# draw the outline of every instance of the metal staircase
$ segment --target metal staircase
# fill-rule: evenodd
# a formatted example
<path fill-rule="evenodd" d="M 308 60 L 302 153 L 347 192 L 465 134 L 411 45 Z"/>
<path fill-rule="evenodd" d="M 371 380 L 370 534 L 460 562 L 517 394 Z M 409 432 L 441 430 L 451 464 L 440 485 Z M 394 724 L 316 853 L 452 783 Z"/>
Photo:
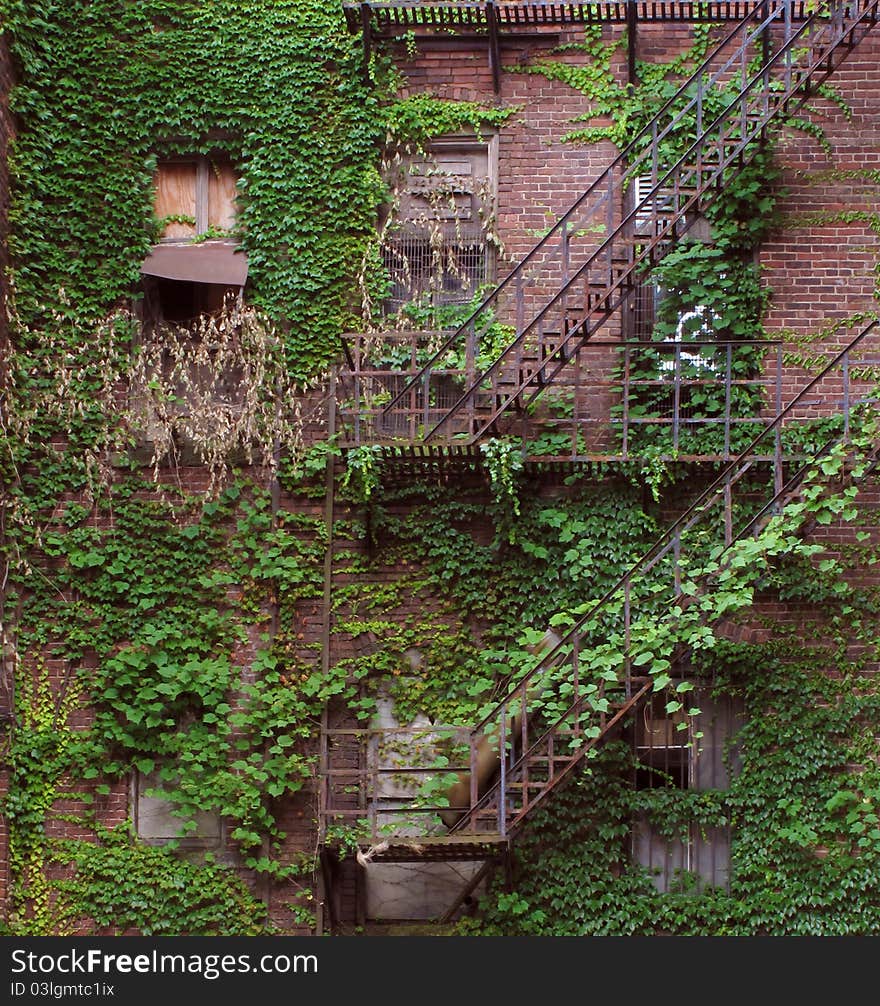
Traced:
<path fill-rule="evenodd" d="M 821 372 L 775 411 L 757 435 L 604 595 L 591 603 L 520 679 L 511 682 L 477 726 L 430 727 L 454 746 L 442 775 L 449 787 L 439 801 L 402 799 L 396 807 L 382 801 L 406 766 L 384 767 L 361 752 L 383 743 L 376 731 L 340 728 L 323 731 L 319 795 L 322 844 L 337 825 L 356 826 L 363 861 L 479 860 L 489 865 L 505 855 L 511 839 L 549 795 L 658 692 L 682 682 L 692 650 L 679 642 L 681 619 L 709 634 L 719 609 L 707 603 L 748 548 L 762 549 L 761 531 L 802 493 L 815 458 L 849 436 L 849 416 L 862 391 L 853 382 L 852 365 L 878 327 L 876 318 L 843 344 Z M 473 445 L 508 412 L 522 412 L 571 365 L 576 353 L 602 328 L 611 326 L 641 278 L 692 228 L 696 218 L 755 157 L 768 128 L 802 106 L 876 22 L 880 0 L 834 1 L 794 23 L 792 0 L 768 0 L 728 32 L 706 60 L 629 145 L 415 375 L 399 384 L 382 412 L 392 433 L 401 403 L 421 400 L 421 414 L 427 417 L 432 375 L 452 353 L 465 361 L 464 390 L 420 432 L 423 442 Z M 836 401 L 841 419 L 840 433 L 791 472 L 781 445 L 787 430 L 833 408 Z M 849 482 L 880 465 L 880 447 L 853 446 Z M 510 324 L 516 335 L 489 365 L 479 365 L 499 324 Z M 696 136 L 682 153 L 665 155 L 686 123 L 696 123 Z M 759 473 L 770 483 L 765 503 L 756 503 L 748 475 Z M 415 766 L 412 777 L 431 779 L 435 769 Z M 480 870 L 462 897 L 486 874 Z M 845 485 L 829 485 L 832 496 Z"/>
<path fill-rule="evenodd" d="M 580 348 L 615 317 L 641 279 L 692 227 L 696 217 L 724 193 L 724 186 L 756 157 L 769 126 L 792 114 L 808 100 L 876 23 L 879 0 L 836 0 L 821 4 L 800 23 L 794 23 L 792 0 L 768 0 L 730 30 L 701 65 L 649 123 L 455 332 L 446 338 L 424 366 L 389 401 L 378 420 L 391 422 L 400 405 L 430 388 L 432 374 L 452 352 L 465 359 L 465 389 L 422 435 L 422 440 L 473 444 L 507 412 L 523 412 L 569 365 Z M 483 369 L 478 365 L 498 324 L 512 324 L 516 337 Z M 692 127 L 696 135 L 683 152 L 678 137 Z"/>
<path fill-rule="evenodd" d="M 807 475 L 816 475 L 816 465 L 837 444 L 847 445 L 849 455 L 846 473 L 821 491 L 834 495 L 866 478 L 880 463 L 880 442 L 849 443 L 849 412 L 853 403 L 848 374 L 854 356 L 879 327 L 873 318 L 789 403 L 663 534 L 521 679 L 517 681 L 472 730 L 468 739 L 470 769 L 459 778 L 469 789 L 466 809 L 456 814 L 449 835 L 492 834 L 510 838 L 536 806 L 621 725 L 626 716 L 654 692 L 667 687 L 690 657 L 690 648 L 678 643 L 683 618 L 704 627 L 719 615 L 702 601 L 719 589 L 736 563 L 756 559 L 742 543 L 756 539 L 772 518 L 801 495 Z M 781 438 L 785 425 L 802 422 L 821 385 L 826 398 L 842 390 L 841 436 L 834 436 L 795 471 L 775 478 L 769 499 L 761 505 L 741 508 L 749 512 L 737 530 L 731 521 L 732 495 L 738 484 L 748 496 L 743 477 L 754 468 L 757 442 Z M 495 775 L 487 785 L 479 785 L 478 761 L 487 746 L 499 753 Z M 649 581 L 648 574 L 655 569 L 667 575 L 667 582 Z M 813 525 L 803 521 L 796 532 L 803 537 Z M 705 566 L 706 549 L 714 549 L 715 561 Z"/>
<path fill-rule="evenodd" d="M 874 470 L 880 462 L 880 442 L 851 443 L 851 418 L 855 408 L 877 409 L 876 388 L 871 379 L 858 376 L 878 357 L 880 320 L 871 316 L 858 331 L 839 327 L 837 345 L 824 367 L 795 393 L 635 563 L 565 631 L 505 693 L 475 727 L 433 726 L 420 732 L 455 738 L 455 778 L 441 803 L 406 802 L 381 812 L 382 782 L 376 763 L 345 768 L 334 764 L 332 745 L 369 733 L 369 743 L 382 743 L 377 731 L 332 731 L 322 740 L 327 768 L 322 774 L 321 813 L 324 828 L 340 821 L 369 823 L 363 845 L 378 856 L 487 859 L 511 839 L 530 814 L 591 752 L 621 729 L 627 717 L 656 692 L 675 685 L 692 652 L 680 642 L 682 619 L 708 631 L 719 610 L 707 602 L 739 561 L 755 561 L 761 531 L 804 491 L 806 477 L 836 444 L 850 445 L 849 474 L 826 487 L 833 496 Z M 784 469 L 782 441 L 814 418 L 818 404 L 837 409 L 838 428 L 824 445 L 797 460 L 791 451 L 785 452 L 794 471 Z M 764 502 L 756 502 L 755 487 L 745 476 L 762 470 L 770 489 Z M 437 770 L 397 765 L 385 772 L 398 776 L 411 772 L 437 776 Z M 414 816 L 426 824 L 406 838 Z M 443 821 L 440 831 L 426 827 L 430 819 Z M 801 537 L 811 530 L 804 522 L 796 531 Z"/>

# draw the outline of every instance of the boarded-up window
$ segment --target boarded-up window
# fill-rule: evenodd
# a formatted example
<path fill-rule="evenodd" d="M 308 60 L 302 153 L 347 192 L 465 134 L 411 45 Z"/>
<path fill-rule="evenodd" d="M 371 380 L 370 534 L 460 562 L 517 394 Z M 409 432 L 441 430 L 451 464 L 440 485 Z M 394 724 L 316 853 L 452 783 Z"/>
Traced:
<path fill-rule="evenodd" d="M 142 316 L 145 326 L 152 327 L 168 323 L 189 326 L 201 317 L 218 314 L 223 305 L 240 297 L 247 278 L 247 256 L 230 235 L 235 224 L 237 174 L 227 157 L 195 155 L 159 160 L 154 179 L 155 197 L 154 212 L 161 225 L 159 240 L 143 263 L 144 293 Z"/>
<path fill-rule="evenodd" d="M 160 236 L 161 241 L 187 240 L 206 232 L 221 233 L 230 231 L 235 221 L 236 173 L 229 161 L 221 158 L 194 157 L 159 161 L 155 176 L 155 215 L 161 221 L 166 221 Z"/>
<path fill-rule="evenodd" d="M 241 412 L 243 373 L 239 358 L 229 349 L 238 345 L 238 333 L 248 271 L 247 255 L 230 233 L 235 223 L 237 174 L 226 157 L 191 156 L 160 160 L 156 169 L 154 213 L 163 224 L 158 240 L 141 266 L 143 296 L 139 306 L 143 340 L 141 362 L 145 369 L 137 392 L 132 384 L 132 408 L 140 415 L 143 443 L 172 444 L 176 450 L 214 443 L 215 431 L 229 429 Z M 138 798 L 146 828 L 164 827 L 161 803 Z"/>
<path fill-rule="evenodd" d="M 495 195 L 494 140 L 452 139 L 435 141 L 427 155 L 411 159 L 406 166 L 397 204 L 385 233 L 382 248 L 383 260 L 390 282 L 385 308 L 387 314 L 396 313 L 409 304 L 430 307 L 468 303 L 480 287 L 492 280 L 494 265 L 489 237 L 493 220 Z"/>
<path fill-rule="evenodd" d="M 220 815 L 203 811 L 197 814 L 190 825 L 185 828 L 185 819 L 172 813 L 173 805 L 162 793 L 165 788 L 157 772 L 146 775 L 136 772 L 133 784 L 133 808 L 135 828 L 138 837 L 151 844 L 161 844 L 178 840 L 186 847 L 215 848 L 221 845 L 222 829 Z"/>

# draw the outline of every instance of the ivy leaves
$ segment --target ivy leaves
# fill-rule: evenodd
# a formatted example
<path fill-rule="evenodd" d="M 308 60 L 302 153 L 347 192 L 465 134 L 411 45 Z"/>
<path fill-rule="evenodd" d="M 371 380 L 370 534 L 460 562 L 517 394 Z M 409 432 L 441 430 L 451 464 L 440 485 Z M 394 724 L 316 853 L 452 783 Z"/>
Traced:
<path fill-rule="evenodd" d="M 70 922 L 81 924 L 85 915 L 98 927 L 120 931 L 133 930 L 148 936 L 213 935 L 267 935 L 276 931 L 268 921 L 265 905 L 252 895 L 236 872 L 211 860 L 195 863 L 180 859 L 170 849 L 140 845 L 133 848 L 126 827 L 103 832 L 99 844 L 76 842 L 60 852 L 60 860 L 75 865 L 75 874 L 58 884 L 64 913 Z"/>
<path fill-rule="evenodd" d="M 149 249 L 152 194 L 151 175 L 156 153 L 192 153 L 220 147 L 242 168 L 240 227 L 250 261 L 254 303 L 288 326 L 289 362 L 297 379 L 315 375 L 336 353 L 339 332 L 352 317 L 349 291 L 366 243 L 372 236 L 381 187 L 374 163 L 386 128 L 374 94 L 361 80 L 357 41 L 346 32 L 340 9 L 317 0 L 296 3 L 228 2 L 200 5 L 154 1 L 132 5 L 76 2 L 43 18 L 28 8 L 12 11 L 5 26 L 23 74 L 12 101 L 20 122 L 12 163 L 14 185 L 11 214 L 16 306 L 23 325 L 42 324 L 52 308 L 85 327 L 125 299 L 136 285 L 140 263 Z"/>

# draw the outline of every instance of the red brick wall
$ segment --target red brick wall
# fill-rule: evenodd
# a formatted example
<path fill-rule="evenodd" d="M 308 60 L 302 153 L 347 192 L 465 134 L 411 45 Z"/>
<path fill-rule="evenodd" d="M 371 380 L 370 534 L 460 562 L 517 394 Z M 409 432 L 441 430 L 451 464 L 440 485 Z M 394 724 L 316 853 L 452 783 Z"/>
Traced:
<path fill-rule="evenodd" d="M 766 321 L 769 336 L 817 336 L 826 324 L 872 308 L 878 277 L 875 270 L 880 252 L 880 223 L 870 215 L 877 213 L 879 184 L 865 173 L 880 170 L 880 105 L 876 93 L 876 67 L 880 58 L 880 39 L 875 32 L 864 39 L 829 80 L 851 113 L 851 121 L 833 101 L 815 96 L 801 112 L 824 130 L 832 149 L 830 156 L 815 138 L 788 127 L 780 133 L 778 155 L 783 171 L 779 187 L 782 224 L 759 251 L 765 283 L 773 293 Z M 572 87 L 536 74 L 517 72 L 550 59 L 583 66 L 590 57 L 575 50 L 555 52 L 555 45 L 583 40 L 580 30 L 563 30 L 547 38 L 507 39 L 502 47 L 500 93 L 494 93 L 485 47 L 473 50 L 426 42 L 413 58 L 400 45 L 395 54 L 405 76 L 406 93 L 430 92 L 438 97 L 478 101 L 518 111 L 500 130 L 496 228 L 507 257 L 498 267 L 499 278 L 518 261 L 610 162 L 616 152 L 611 143 L 585 144 L 563 143 L 565 134 L 583 124 L 576 121 L 589 107 L 587 99 Z M 637 57 L 648 61 L 667 60 L 693 43 L 693 30 L 687 25 L 639 25 Z M 626 52 L 616 55 L 615 72 L 620 82 L 626 79 Z M 548 290 L 536 287 L 529 292 L 529 304 L 540 304 Z M 603 37 L 610 42 L 620 37 L 620 26 L 606 26 Z M 614 338 L 620 327 L 612 319 L 601 335 Z M 803 386 L 800 373 L 788 383 Z"/>
<path fill-rule="evenodd" d="M 880 170 L 880 105 L 875 84 L 880 48 L 880 37 L 866 40 L 837 73 L 833 83 L 853 111 L 851 123 L 833 103 L 815 98 L 815 120 L 823 125 L 834 148 L 830 158 L 814 140 L 792 130 L 785 133 L 780 149 L 787 194 L 782 203 L 789 220 L 773 234 L 760 254 L 767 284 L 773 291 L 768 324 L 772 334 L 793 330 L 802 336 L 819 330 L 827 321 L 872 307 L 879 242 L 869 220 L 802 222 L 804 213 L 876 212 L 878 187 L 864 176 L 851 177 L 840 172 Z M 410 60 L 401 46 L 397 56 L 410 94 L 429 91 L 440 97 L 478 101 L 518 109 L 499 136 L 498 232 L 510 261 L 518 259 L 605 167 L 614 154 L 611 144 L 575 145 L 561 141 L 586 109 L 586 98 L 563 83 L 527 73 L 502 73 L 500 95 L 494 93 L 486 52 L 428 46 Z M 280 808 L 280 826 L 289 834 L 282 859 L 315 851 L 315 792 L 308 788 Z M 576 63 L 588 57 L 575 51 L 550 56 L 553 44 L 581 40 L 580 32 L 561 33 L 550 42 L 533 39 L 503 46 L 504 66 L 528 67 L 543 58 L 563 59 Z M 641 57 L 664 58 L 690 43 L 692 31 L 688 27 L 644 26 L 639 31 Z M 320 662 L 324 614 L 320 602 L 308 601 L 297 614 L 303 629 L 301 656 Z M 121 784 L 95 804 L 99 819 L 108 826 L 126 819 L 130 813 L 128 787 Z M 281 926 L 289 925 L 290 888 L 281 884 L 264 889 L 272 916 Z M 50 834 L 71 834 L 72 825 L 58 816 L 76 809 L 70 797 L 59 798 L 48 826 Z M 319 515 L 324 502 L 283 498 L 283 507 Z M 184 468 L 180 477 L 191 490 L 208 487 L 205 472 Z M 5 829 L 0 821 L 0 891 L 5 897 L 7 853 Z M 357 641 L 331 636 L 333 662 L 350 653 Z M 0 107 L 0 167 L 11 127 L 4 102 Z M 10 69 L 5 44 L 0 37 L 0 87 L 9 80 Z M 355 893 L 349 877 L 344 894 L 344 913 L 352 917 Z M 794 367 L 786 377 L 787 395 L 807 377 Z M 337 547 L 365 554 L 368 546 L 363 540 L 344 540 Z M 4 227 L 6 198 L 5 178 L 0 172 L 0 230 Z M 235 657 L 246 668 L 252 654 L 246 644 Z M 51 667 L 59 688 L 67 668 Z M 623 79 L 625 53 L 619 53 L 616 70 Z M 619 28 L 606 30 L 608 40 L 618 37 Z M 333 583 L 338 588 L 346 583 L 343 575 Z M 830 544 L 836 530 L 824 532 Z M 377 579 L 395 572 L 377 571 Z"/>
<path fill-rule="evenodd" d="M 876 70 L 880 56 L 880 39 L 876 31 L 863 40 L 828 81 L 852 112 L 852 122 L 837 105 L 820 96 L 810 100 L 810 118 L 823 129 L 832 147 L 829 155 L 815 139 L 790 129 L 782 132 L 778 156 L 784 168 L 781 184 L 787 192 L 781 202 L 783 221 L 762 250 L 761 260 L 772 296 L 767 322 L 769 332 L 791 330 L 801 335 L 820 331 L 828 322 L 876 307 L 874 296 L 878 279 L 875 270 L 880 252 L 877 215 L 880 193 L 880 106 L 876 86 Z"/>
<path fill-rule="evenodd" d="M 6 38 L 0 33 L 0 353 L 1 355 L 7 334 L 6 327 L 6 301 L 8 260 L 7 243 L 7 220 L 9 201 L 9 182 L 7 170 L 7 156 L 8 146 L 13 134 L 13 127 L 8 98 L 13 78 L 13 70 L 11 58 Z"/>

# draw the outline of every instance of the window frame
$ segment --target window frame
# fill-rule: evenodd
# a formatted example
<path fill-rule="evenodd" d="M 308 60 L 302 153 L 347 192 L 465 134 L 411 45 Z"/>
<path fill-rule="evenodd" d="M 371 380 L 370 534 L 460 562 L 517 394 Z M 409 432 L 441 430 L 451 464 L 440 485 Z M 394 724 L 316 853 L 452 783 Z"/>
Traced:
<path fill-rule="evenodd" d="M 679 769 L 678 789 L 687 790 L 730 789 L 730 780 L 740 769 L 739 738 L 745 719 L 743 702 L 732 696 L 712 697 L 709 687 L 697 687 L 690 695 L 694 706 L 702 710 L 698 716 L 689 718 L 681 714 L 652 718 L 650 723 L 663 722 L 661 733 L 676 743 L 669 744 L 639 744 L 644 737 L 640 722 L 636 723 L 631 733 L 632 750 L 638 766 L 641 752 L 662 753 L 667 762 L 666 767 L 643 765 L 646 771 L 667 771 L 672 762 L 684 757 L 684 765 L 675 766 Z M 702 828 L 698 822 L 691 821 L 683 837 L 671 839 L 652 828 L 647 812 L 634 815 L 630 836 L 630 859 L 650 873 L 652 882 L 660 893 L 699 893 L 712 888 L 730 889 L 731 826 Z M 639 786 L 635 772 L 632 784 L 638 788 L 656 788 L 652 786 Z M 676 729 L 679 722 L 685 724 L 685 730 Z M 661 695 L 660 705 L 665 704 L 665 697 Z M 670 760 L 669 752 L 676 752 Z"/>
<path fill-rule="evenodd" d="M 498 135 L 496 131 L 447 134 L 432 140 L 425 151 L 404 159 L 402 170 L 403 183 L 396 207 L 390 210 L 381 228 L 380 253 L 389 278 L 389 293 L 382 305 L 382 317 L 393 318 L 408 304 L 419 301 L 432 310 L 467 304 L 479 287 L 494 282 L 497 266 L 494 241 L 490 237 L 497 211 L 498 189 Z M 485 160 L 485 174 L 474 174 L 480 185 L 485 184 L 485 204 L 465 222 L 454 216 L 421 219 L 419 214 L 412 212 L 412 200 L 426 197 L 411 194 L 408 181 L 416 165 L 433 160 L 441 169 L 444 162 L 467 159 L 476 164 L 475 153 Z M 476 247 L 480 247 L 481 261 L 474 270 L 466 269 L 474 287 L 470 292 L 456 289 L 461 285 L 459 276 L 444 267 L 443 260 L 458 253 L 455 249 Z M 406 279 L 408 255 L 418 253 L 428 265 L 418 270 L 421 282 Z M 471 193 L 472 204 L 481 198 L 476 191 Z M 400 246 L 410 244 L 412 252 L 400 251 Z M 402 264 L 396 266 L 393 261 L 396 255 Z M 404 278 L 395 282 L 395 272 Z M 447 277 L 454 277 L 447 287 Z"/>

